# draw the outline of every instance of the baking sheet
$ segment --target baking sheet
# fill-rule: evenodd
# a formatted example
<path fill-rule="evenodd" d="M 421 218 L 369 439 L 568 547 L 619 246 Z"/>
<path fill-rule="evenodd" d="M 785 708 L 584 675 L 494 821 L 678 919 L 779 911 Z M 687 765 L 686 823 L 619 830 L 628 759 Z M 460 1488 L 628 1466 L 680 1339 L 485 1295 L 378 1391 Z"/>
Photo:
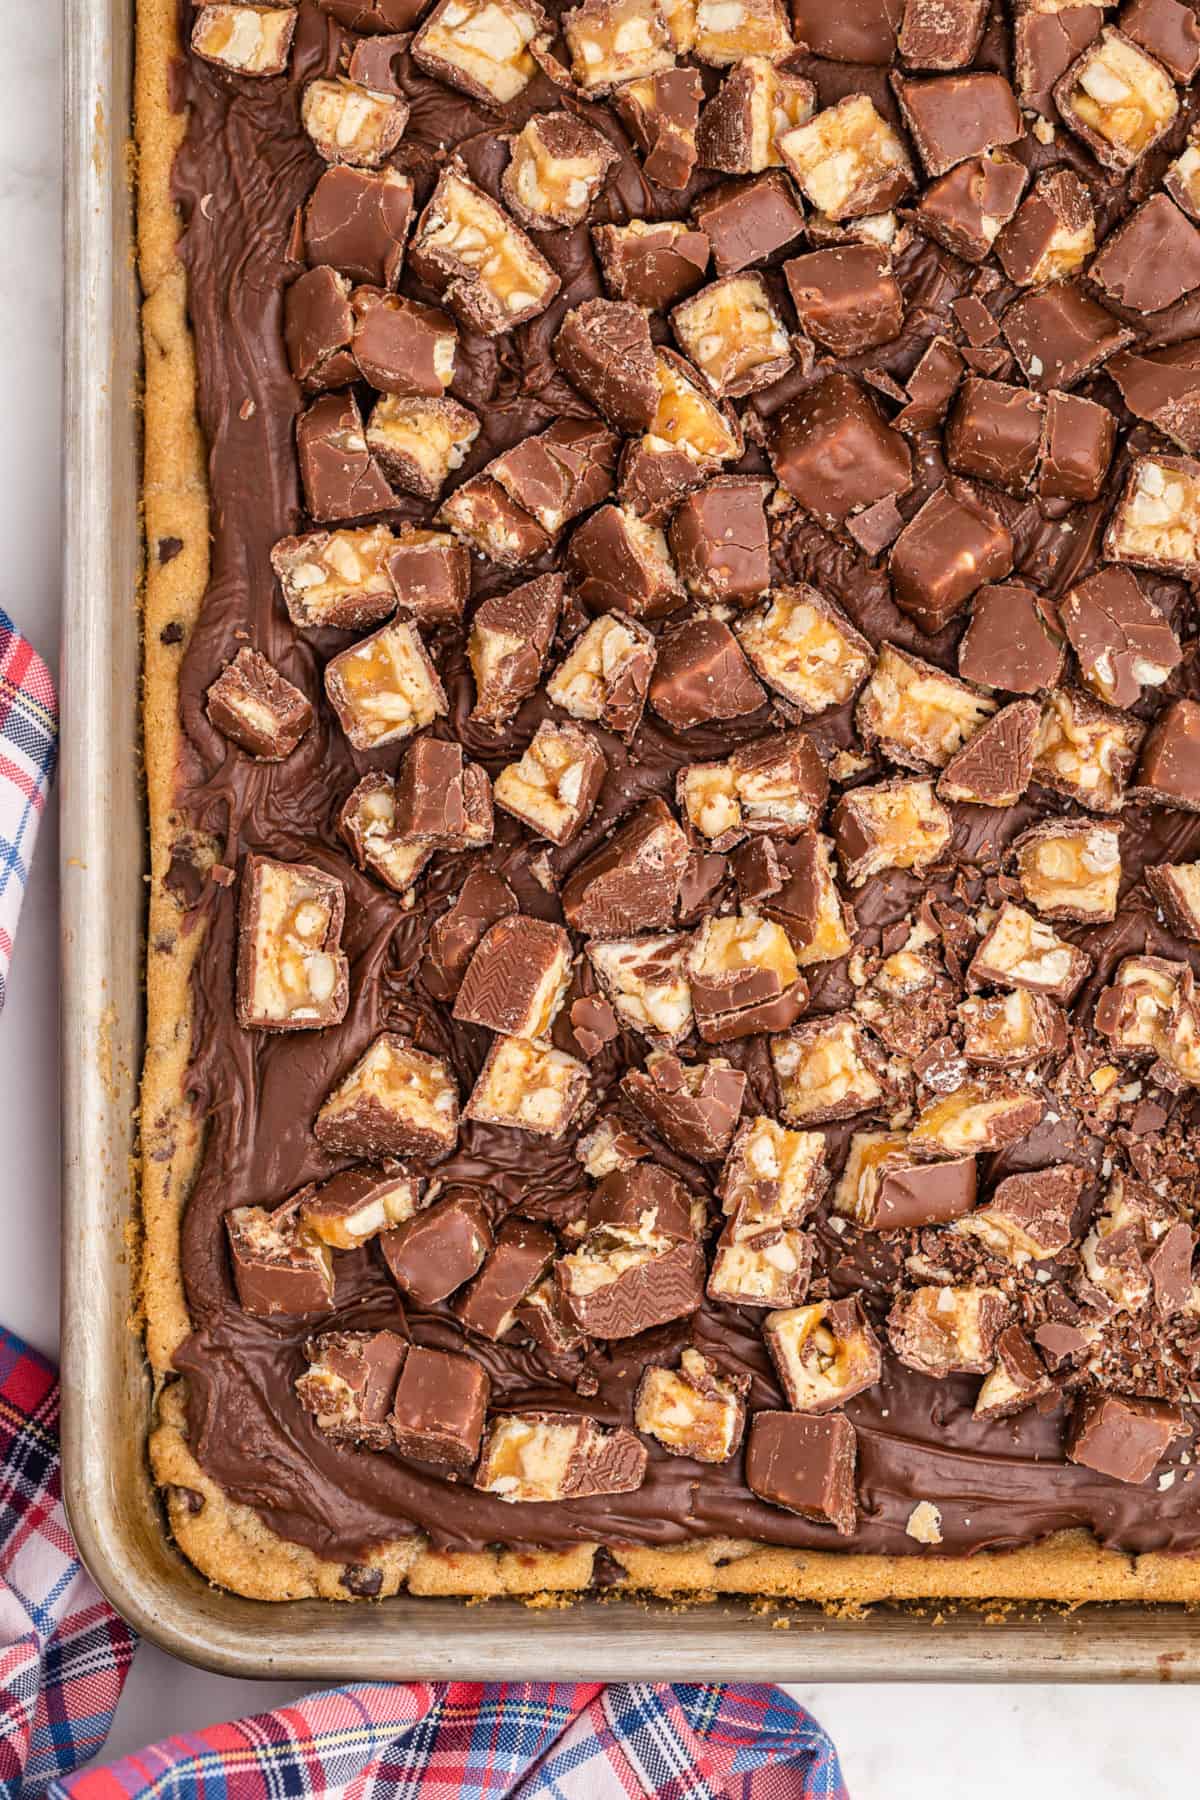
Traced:
<path fill-rule="evenodd" d="M 503 1678 L 853 1680 L 1200 1680 L 1200 1615 L 1178 1607 L 1009 1608 L 995 1618 L 959 1605 L 875 1609 L 863 1619 L 827 1617 L 814 1605 L 762 1610 L 749 1601 L 690 1606 L 584 1599 L 564 1609 L 532 1611 L 511 1599 L 478 1606 L 401 1595 L 377 1605 L 252 1602 L 210 1587 L 171 1546 L 144 1456 L 151 1387 L 132 1319 L 136 1262 L 129 1230 L 137 1212 L 132 1157 L 142 1025 L 145 835 L 138 757 L 139 430 L 136 403 L 139 343 L 127 153 L 133 65 L 132 0 L 64 0 L 67 73 L 65 117 L 66 313 L 62 831 L 64 1274 L 62 1362 L 64 1495 L 83 1560 L 112 1602 L 144 1635 L 178 1657 L 232 1675 L 312 1679 Z"/>

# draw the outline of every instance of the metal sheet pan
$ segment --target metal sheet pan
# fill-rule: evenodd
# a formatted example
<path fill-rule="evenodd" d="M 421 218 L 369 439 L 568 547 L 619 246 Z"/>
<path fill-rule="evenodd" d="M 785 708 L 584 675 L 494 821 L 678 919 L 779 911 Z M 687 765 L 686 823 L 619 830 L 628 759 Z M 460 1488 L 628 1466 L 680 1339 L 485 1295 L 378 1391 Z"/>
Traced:
<path fill-rule="evenodd" d="M 134 1265 L 127 1233 L 136 1210 L 131 1158 L 140 1049 L 145 847 L 138 765 L 138 329 L 126 148 L 132 84 L 132 0 L 67 0 L 65 509 L 62 804 L 63 822 L 64 1484 L 68 1513 L 85 1562 L 114 1605 L 144 1634 L 176 1656 L 231 1675 L 312 1678 L 757 1678 L 773 1680 L 1200 1680 L 1200 1611 L 1130 1607 L 1010 1610 L 998 1624 L 967 1608 L 876 1609 L 863 1620 L 826 1618 L 817 1607 L 788 1609 L 786 1631 L 747 1603 L 692 1607 L 584 1600 L 564 1610 L 530 1611 L 514 1600 L 478 1606 L 403 1596 L 373 1606 L 251 1602 L 211 1588 L 174 1550 L 165 1532 L 144 1456 L 150 1388 L 132 1318 Z"/>

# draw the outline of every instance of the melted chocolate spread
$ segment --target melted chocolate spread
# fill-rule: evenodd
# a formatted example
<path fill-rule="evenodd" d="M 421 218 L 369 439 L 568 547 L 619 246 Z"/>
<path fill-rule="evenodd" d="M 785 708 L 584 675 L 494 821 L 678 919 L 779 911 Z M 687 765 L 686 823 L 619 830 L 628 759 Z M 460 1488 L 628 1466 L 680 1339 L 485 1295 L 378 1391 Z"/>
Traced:
<path fill-rule="evenodd" d="M 972 1419 L 977 1378 L 931 1379 L 903 1368 L 885 1348 L 883 1380 L 846 1406 L 858 1437 L 859 1526 L 850 1540 L 757 1500 L 744 1485 L 741 1456 L 717 1468 L 670 1456 L 650 1440 L 647 1480 L 637 1493 L 518 1509 L 393 1455 L 334 1447 L 317 1432 L 292 1391 L 312 1324 L 271 1325 L 241 1312 L 232 1283 L 221 1216 L 233 1205 L 273 1204 L 337 1169 L 309 1129 L 321 1100 L 382 1028 L 400 1028 L 449 1060 L 465 1096 L 482 1064 L 490 1034 L 455 1023 L 424 989 L 417 969 L 426 933 L 475 862 L 501 870 L 529 914 L 562 918 L 529 866 L 541 846 L 499 812 L 490 850 L 437 858 L 410 911 L 355 869 L 334 829 L 340 802 L 368 767 L 395 768 L 399 752 L 354 753 L 322 696 L 321 667 L 349 638 L 333 632 L 298 633 L 288 621 L 268 559 L 275 540 L 305 528 L 292 430 L 302 398 L 288 371 L 280 323 L 293 217 L 323 169 L 298 121 L 303 84 L 335 70 L 346 34 L 304 0 L 287 78 L 233 79 L 190 57 L 174 73 L 177 101 L 191 112 L 175 172 L 211 492 L 212 581 L 182 666 L 180 802 L 193 828 L 213 836 L 228 867 L 251 851 L 319 864 L 346 884 L 352 1004 L 341 1028 L 275 1035 L 239 1029 L 233 1007 L 237 890 L 185 879 L 180 897 L 208 927 L 193 979 L 195 1031 L 189 1093 L 208 1135 L 182 1230 L 183 1273 L 194 1331 L 175 1359 L 189 1381 L 191 1446 L 210 1475 L 280 1534 L 328 1557 L 352 1559 L 369 1545 L 420 1529 L 440 1548 L 601 1540 L 661 1545 L 718 1533 L 789 1546 L 903 1554 L 917 1550 L 904 1525 L 918 1498 L 939 1505 L 945 1553 L 1012 1546 L 1076 1525 L 1127 1551 L 1200 1548 L 1200 1486 L 1181 1471 L 1168 1491 L 1126 1486 L 1064 1461 L 1062 1406 L 988 1424 Z M 491 1374 L 494 1406 L 588 1411 L 607 1424 L 630 1423 L 635 1383 L 648 1360 L 674 1363 L 687 1343 L 752 1378 L 751 1409 L 785 1405 L 760 1338 L 761 1313 L 707 1302 L 697 1315 L 629 1342 L 593 1345 L 585 1364 L 598 1389 L 583 1399 L 530 1349 L 468 1339 L 445 1304 L 426 1313 L 403 1303 L 373 1247 L 337 1255 L 337 1311 L 320 1328 L 391 1327 L 431 1347 L 469 1350 Z M 608 135 L 622 155 L 590 222 L 684 215 L 711 174 L 672 200 L 650 188 L 610 111 L 564 95 L 539 75 L 502 118 L 420 73 L 404 55 L 395 64 L 412 116 L 393 161 L 413 175 L 423 205 L 447 148 L 457 146 L 474 177 L 495 194 L 507 153 L 497 134 L 542 109 L 567 106 Z M 560 414 L 588 414 L 551 359 L 550 346 L 566 308 L 603 292 L 586 227 L 537 237 L 563 288 L 545 315 L 498 341 L 462 331 L 453 395 L 478 411 L 483 430 L 456 482 Z M 494 1219 L 511 1210 L 560 1222 L 577 1214 L 588 1187 L 572 1145 L 468 1122 L 441 1178 L 476 1188 Z M 1082 1021 L 1120 956 L 1143 950 L 1200 963 L 1200 956 L 1161 929 L 1139 879 L 1146 862 L 1200 856 L 1200 819 L 1181 812 L 1125 808 L 1121 915 L 1113 926 L 1065 929 L 1094 956 L 1097 970 L 1072 1011 Z M 318 703 L 318 723 L 284 764 L 255 763 L 226 743 L 205 718 L 204 690 L 247 640 Z M 777 578 L 809 580 L 838 601 L 876 645 L 887 638 L 951 669 L 962 621 L 927 639 L 894 607 L 885 573 L 799 515 L 777 545 Z M 549 863 L 562 875 L 642 796 L 671 796 L 680 765 L 719 755 L 781 722 L 765 708 L 750 719 L 675 736 L 649 715 L 630 748 L 604 735 L 611 773 L 590 825 Z M 1020 577 L 1055 595 L 1095 564 L 1108 501 L 1072 509 L 990 496 L 1014 531 Z M 896 262 L 907 310 L 900 338 L 845 365 L 906 377 L 935 330 L 953 335 L 949 303 L 970 288 L 972 269 L 915 234 Z M 461 629 L 429 637 L 451 706 L 437 731 L 454 735 L 493 775 L 522 749 L 548 708 L 537 694 L 501 735 L 468 722 L 473 697 Z M 980 1168 L 985 1190 L 1000 1175 L 1070 1157 L 1097 1169 L 1105 1149 L 1081 1122 L 1052 1107 L 1031 1138 Z M 853 1250 L 822 1222 L 816 1268 L 840 1292 L 860 1285 L 879 1332 L 890 1295 L 887 1241 Z M 1065 162 L 1090 176 L 1101 227 L 1151 185 L 1146 167 L 1122 188 L 1060 127 L 1050 147 L 1029 135 L 1013 150 L 1035 170 Z M 1058 803 L 1042 791 L 1008 812 L 956 806 L 956 851 L 963 864 L 985 860 Z M 854 894 L 861 941 L 913 914 L 925 884 L 894 874 Z M 863 88 L 894 118 L 884 72 L 809 60 L 823 106 Z M 771 1109 L 772 1083 L 765 1038 L 721 1047 L 750 1077 L 749 1111 Z M 612 1097 L 622 1068 L 646 1049 L 626 1035 L 591 1062 L 594 1090 Z M 844 962 L 812 968 L 814 1011 L 846 1005 L 852 994 Z M 901 505 L 908 517 L 943 476 L 936 435 L 917 443 L 917 486 Z M 1193 617 L 1185 584 L 1142 575 L 1146 590 L 1180 629 Z M 850 707 L 815 720 L 811 733 L 825 750 L 854 741 Z M 1196 333 L 1200 303 L 1185 297 L 1173 333 L 1156 317 L 1157 341 Z M 694 1188 L 711 1191 L 717 1170 L 661 1155 Z M 476 558 L 474 600 L 515 583 Z M 1177 132 L 1147 160 L 1157 180 L 1192 114 L 1186 96 Z M 1005 32 L 987 32 L 976 66 L 1003 66 Z M 1167 694 L 1200 691 L 1190 649 Z M 809 379 L 795 373 L 756 404 L 772 408 Z M 427 522 L 433 508 L 405 499 L 393 521 Z M 1110 382 L 1083 386 L 1131 423 Z M 851 1127 L 826 1128 L 835 1170 Z M 436 302 L 406 273 L 402 291 Z M 740 468 L 766 468 L 753 448 Z"/>

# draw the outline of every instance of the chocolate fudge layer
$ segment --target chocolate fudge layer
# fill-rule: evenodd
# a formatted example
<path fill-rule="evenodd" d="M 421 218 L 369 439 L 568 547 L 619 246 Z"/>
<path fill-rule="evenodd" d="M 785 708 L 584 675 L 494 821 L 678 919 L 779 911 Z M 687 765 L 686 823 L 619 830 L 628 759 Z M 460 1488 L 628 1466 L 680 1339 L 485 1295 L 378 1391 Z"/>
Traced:
<path fill-rule="evenodd" d="M 171 95 L 187 130 L 172 166 L 211 522 L 211 572 L 197 616 L 165 621 L 150 657 L 150 734 L 177 697 L 170 782 L 152 785 L 157 886 L 151 945 L 152 1043 L 182 1018 L 191 1037 L 173 1130 L 147 1142 L 187 1185 L 172 1276 L 151 1230 L 150 1337 L 167 1392 L 156 1462 L 181 1540 L 221 1503 L 378 1593 L 383 1548 L 672 1547 L 701 1540 L 925 1558 L 1020 1546 L 1078 1527 L 1126 1554 L 1200 1548 L 1192 1459 L 1200 1300 L 1192 1275 L 1200 908 L 1200 748 L 1191 585 L 1200 574 L 1200 473 L 1186 403 L 1194 297 L 1187 275 L 1191 94 L 1150 9 L 1051 58 L 1036 35 L 965 5 L 949 49 L 910 0 L 901 39 L 850 65 L 769 6 L 692 26 L 633 0 L 577 8 L 306 4 L 297 8 L 183 7 Z M 1170 266 L 1137 245 L 1150 206 L 1171 213 Z M 150 532 L 159 617 L 177 542 Z M 614 47 L 624 14 L 643 22 L 630 57 Z"/>

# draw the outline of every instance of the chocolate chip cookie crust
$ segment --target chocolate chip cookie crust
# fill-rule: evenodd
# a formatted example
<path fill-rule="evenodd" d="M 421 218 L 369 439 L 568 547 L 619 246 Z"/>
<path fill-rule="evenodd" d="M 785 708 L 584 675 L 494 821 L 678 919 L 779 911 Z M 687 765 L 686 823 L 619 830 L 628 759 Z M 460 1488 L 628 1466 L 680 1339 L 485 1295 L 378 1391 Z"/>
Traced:
<path fill-rule="evenodd" d="M 265 1598 L 374 1596 L 407 1588 L 421 1594 L 535 1593 L 586 1589 L 598 1572 L 646 1592 L 717 1591 L 856 1602 L 926 1596 L 1080 1599 L 1195 1599 L 1198 1567 L 1191 1556 L 1104 1550 L 1084 1531 L 1059 1532 L 1027 1548 L 962 1556 L 924 1552 L 899 1555 L 763 1544 L 716 1532 L 681 1544 L 608 1543 L 598 1565 L 594 1542 L 537 1549 L 536 1524 L 513 1526 L 514 1548 L 432 1548 L 421 1532 L 367 1542 L 357 1555 L 326 1556 L 272 1528 L 260 1512 L 230 1496 L 192 1451 L 186 1388 L 202 1374 L 197 1363 L 183 1377 L 195 1320 L 188 1307 L 181 1242 L 184 1214 L 210 1144 L 195 1105 L 193 1043 L 211 1000 L 198 971 L 213 922 L 209 897 L 223 894 L 228 841 L 190 802 L 206 771 L 187 729 L 189 697 L 181 674 L 209 592 L 212 520 L 186 273 L 175 248 L 180 227 L 171 169 L 187 128 L 186 115 L 173 111 L 171 69 L 180 52 L 178 8 L 161 0 L 142 0 L 138 17 L 139 260 L 146 299 L 146 760 L 153 846 L 148 977 L 148 1049 L 143 1091 L 144 1288 L 148 1350 L 161 1393 L 150 1453 L 177 1542 L 211 1580 L 242 1593 Z M 949 1512 L 955 1501 L 936 1480 L 927 1494 L 918 1479 L 911 1500 Z M 757 737 L 792 719 L 763 713 Z M 788 448 L 777 440 L 772 464 L 781 481 Z M 214 677 L 236 648 L 232 643 L 211 665 Z M 721 1158 L 710 1158 L 706 1179 L 714 1184 Z M 231 1014 L 233 959 L 226 957 Z M 661 1366 L 676 1365 L 675 1344 Z M 511 589 L 516 576 L 488 588 Z"/>

